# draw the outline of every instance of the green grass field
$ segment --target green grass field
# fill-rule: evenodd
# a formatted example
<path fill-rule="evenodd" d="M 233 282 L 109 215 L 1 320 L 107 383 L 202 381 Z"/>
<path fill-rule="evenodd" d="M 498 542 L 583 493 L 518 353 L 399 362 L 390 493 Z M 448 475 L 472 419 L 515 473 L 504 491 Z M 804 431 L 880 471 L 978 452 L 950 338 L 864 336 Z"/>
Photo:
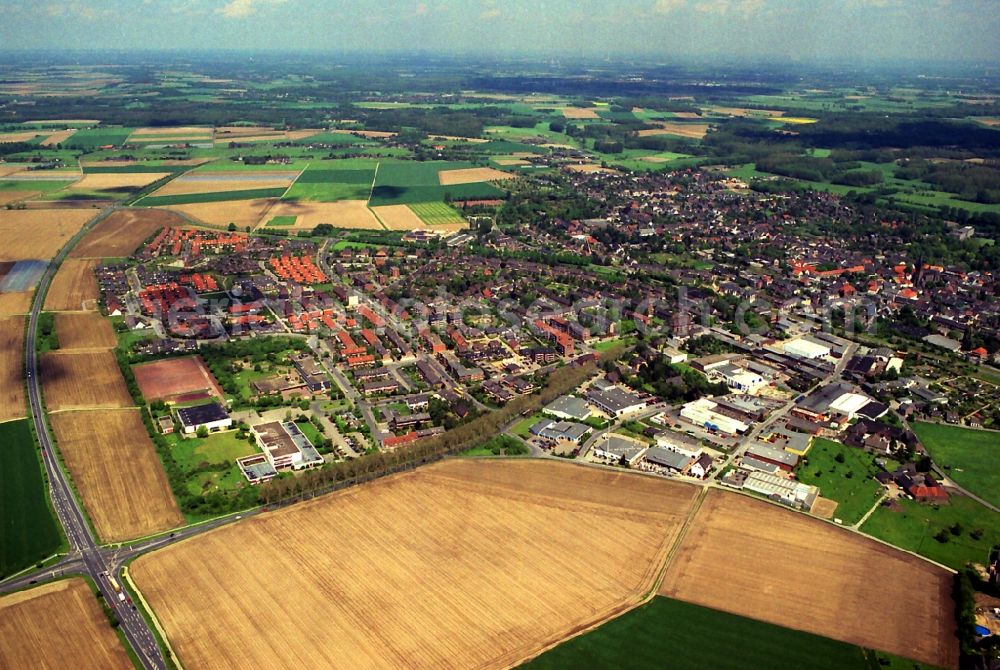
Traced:
<path fill-rule="evenodd" d="M 454 224 L 467 225 L 466 220 L 461 216 L 459 212 L 446 203 L 440 202 L 434 202 L 430 203 L 416 203 L 408 206 L 423 222 L 430 226 L 449 224 Z"/>
<path fill-rule="evenodd" d="M 802 463 L 795 472 L 802 483 L 819 486 L 822 496 L 839 502 L 834 517 L 842 520 L 844 524 L 851 525 L 860 520 L 881 494 L 883 488 L 872 477 L 881 470 L 873 464 L 873 456 L 861 450 L 848 447 L 827 439 L 816 438 Z M 836 457 L 842 458 L 844 462 L 837 462 Z"/>
<path fill-rule="evenodd" d="M 87 166 L 83 167 L 84 174 L 108 174 L 129 173 L 133 174 L 140 173 L 168 173 L 183 172 L 191 168 L 189 166 L 167 165 L 159 165 L 151 161 L 145 164 L 127 165 Z"/>
<path fill-rule="evenodd" d="M 270 219 L 266 225 L 268 227 L 285 227 L 294 226 L 298 217 L 294 215 L 282 215 L 280 216 L 275 216 Z"/>
<path fill-rule="evenodd" d="M 57 551 L 62 542 L 60 532 L 48 504 L 47 495 L 35 442 L 27 419 L 0 423 L 0 483 L 0 576 L 8 575 L 28 567 Z"/>
<path fill-rule="evenodd" d="M 645 670 L 701 670 L 709 667 L 715 670 L 798 670 L 805 667 L 814 670 L 867 670 L 878 665 L 865 650 L 849 644 L 658 596 L 649 602 L 587 633 L 569 640 L 519 667 L 526 670 L 541 670 L 571 668 Z M 920 664 L 907 664 L 899 667 L 920 668 Z"/>
<path fill-rule="evenodd" d="M 313 144 L 344 145 L 344 146 L 351 145 L 376 144 L 369 140 L 344 132 L 322 132 L 296 141 L 297 144 Z"/>
<path fill-rule="evenodd" d="M 237 440 L 235 430 L 226 432 L 214 433 L 205 438 L 184 438 L 177 434 L 167 436 L 172 445 L 172 453 L 178 464 L 187 470 L 193 470 L 203 463 L 216 464 L 233 462 L 237 458 L 255 453 L 258 448 L 246 440 Z"/>
<path fill-rule="evenodd" d="M 939 467 L 945 468 L 947 475 L 962 487 L 1000 507 L 1000 433 L 927 423 L 914 423 L 912 428 Z"/>
<path fill-rule="evenodd" d="M 127 139 L 133 130 L 126 128 L 98 128 L 94 129 L 80 129 L 65 141 L 62 146 L 88 150 L 95 149 L 101 146 L 108 145 L 121 146 Z"/>
<path fill-rule="evenodd" d="M 148 207 L 200 203 L 206 203 L 281 197 L 285 193 L 285 188 L 265 188 L 209 193 L 200 193 L 165 196 L 148 196 L 140 200 L 136 205 Z"/>
<path fill-rule="evenodd" d="M 949 504 L 938 507 L 926 505 L 903 499 L 897 501 L 902 511 L 896 511 L 880 506 L 860 529 L 864 532 L 902 548 L 907 549 L 958 570 L 970 561 L 985 563 L 990 548 L 1000 537 L 1000 515 L 964 496 L 952 495 Z M 961 535 L 953 535 L 948 529 L 956 523 L 960 524 Z M 942 542 L 933 537 L 943 529 L 947 532 L 946 542 Z M 974 531 L 982 531 L 978 538 L 974 535 Z"/>
<path fill-rule="evenodd" d="M 369 161 L 370 168 L 328 169 L 324 167 L 306 169 L 288 190 L 283 198 L 330 202 L 345 200 L 368 200 L 375 174 L 375 161 Z"/>
<path fill-rule="evenodd" d="M 9 180 L 0 180 L 0 191 L 31 192 L 39 192 L 46 194 L 61 190 L 71 185 L 74 181 L 68 180 Z"/>

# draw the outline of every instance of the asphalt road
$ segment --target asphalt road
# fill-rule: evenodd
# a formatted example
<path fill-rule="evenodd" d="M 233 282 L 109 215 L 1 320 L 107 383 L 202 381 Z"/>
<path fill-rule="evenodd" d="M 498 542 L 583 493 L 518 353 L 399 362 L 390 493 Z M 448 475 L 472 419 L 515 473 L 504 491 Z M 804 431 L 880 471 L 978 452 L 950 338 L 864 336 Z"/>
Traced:
<path fill-rule="evenodd" d="M 59 572 L 63 574 L 82 572 L 90 576 L 97 585 L 105 599 L 114 610 L 121 623 L 121 629 L 144 667 L 148 669 L 160 669 L 166 667 L 155 639 L 141 614 L 127 602 L 122 602 L 104 574 L 109 568 L 104 555 L 88 525 L 80 504 L 76 499 L 55 454 L 46 419 L 39 382 L 36 342 L 37 322 L 44 303 L 45 296 L 57 268 L 72 248 L 94 224 L 112 213 L 110 209 L 81 230 L 67 243 L 49 266 L 39 283 L 30 314 L 28 332 L 25 350 L 28 394 L 31 413 L 41 449 L 43 462 L 49 479 L 51 499 L 70 546 L 69 556 L 60 565 L 37 573 L 35 579 L 44 578 L 46 573 Z M 19 579 L 30 581 L 31 574 Z M 4 590 L 8 590 L 8 584 L 4 584 Z"/>

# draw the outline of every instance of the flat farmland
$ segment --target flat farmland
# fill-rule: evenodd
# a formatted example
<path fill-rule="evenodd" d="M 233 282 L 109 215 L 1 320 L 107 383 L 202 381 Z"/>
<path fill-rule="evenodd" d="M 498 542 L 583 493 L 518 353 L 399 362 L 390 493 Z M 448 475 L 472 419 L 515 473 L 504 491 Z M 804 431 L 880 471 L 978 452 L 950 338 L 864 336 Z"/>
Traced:
<path fill-rule="evenodd" d="M 169 172 L 140 172 L 136 173 L 89 173 L 84 175 L 82 179 L 71 186 L 71 190 L 108 191 L 135 191 L 169 175 Z"/>
<path fill-rule="evenodd" d="M 174 499 L 162 466 L 137 409 L 67 412 L 53 414 L 49 416 L 61 455 L 69 470 L 100 538 L 105 541 L 117 541 L 140 537 L 182 525 L 184 520 Z"/>
<path fill-rule="evenodd" d="M 995 432 L 922 422 L 913 424 L 914 431 L 936 463 L 946 469 L 947 476 L 966 489 L 996 505 L 1000 505 L 1000 436 Z"/>
<path fill-rule="evenodd" d="M 201 535 L 137 559 L 130 571 L 186 667 L 230 667 L 457 668 L 510 666 L 581 628 L 627 610 L 649 589 L 693 502 L 697 489 L 627 473 L 615 473 L 561 463 L 451 460 L 381 480 Z"/>
<path fill-rule="evenodd" d="M 381 225 L 364 200 L 343 200 L 335 202 L 319 202 L 288 200 L 281 200 L 269 210 L 267 220 L 277 216 L 286 217 L 296 217 L 293 225 L 283 227 L 291 230 L 312 229 L 323 222 L 337 228 L 354 229 L 382 229 Z"/>
<path fill-rule="evenodd" d="M 144 398 L 149 402 L 165 399 L 180 395 L 205 391 L 218 398 L 223 398 L 222 390 L 199 356 L 188 356 L 180 358 L 172 358 L 133 366 L 133 372 Z"/>
<path fill-rule="evenodd" d="M 86 309 L 96 309 L 96 301 L 99 296 L 99 290 L 94 271 L 98 261 L 93 259 L 66 259 L 60 266 L 55 275 L 46 296 L 44 306 L 47 311 L 80 311 Z"/>
<path fill-rule="evenodd" d="M 440 184 L 447 185 L 473 183 L 496 181 L 516 178 L 515 174 L 491 168 L 468 168 L 470 169 L 443 170 L 438 173 Z"/>
<path fill-rule="evenodd" d="M 706 135 L 710 125 L 705 123 L 673 122 L 657 122 L 658 128 L 637 131 L 640 137 L 667 134 L 694 139 L 701 139 Z"/>
<path fill-rule="evenodd" d="M 29 291 L 21 291 L 19 292 L 4 292 L 0 293 L 0 316 L 16 314 L 24 314 L 29 313 L 33 292 Z"/>
<path fill-rule="evenodd" d="M 258 173 L 237 172 L 233 173 L 201 173 L 182 176 L 169 182 L 155 192 L 153 196 L 160 196 L 226 192 L 253 189 L 287 188 L 296 178 L 297 172 L 270 172 Z"/>
<path fill-rule="evenodd" d="M 88 221 L 95 216 L 94 210 L 50 209 L 37 210 L 5 210 L 0 218 L 0 239 L 4 240 L 0 248 L 0 260 L 50 259 Z"/>
<path fill-rule="evenodd" d="M 55 317 L 56 334 L 62 351 L 80 349 L 114 349 L 117 345 L 117 338 L 113 327 L 110 321 L 97 312 L 73 312 L 69 313 L 58 313 Z"/>
<path fill-rule="evenodd" d="M 194 204 L 219 203 L 223 206 L 241 200 L 248 201 L 281 197 L 287 188 L 283 186 L 276 188 L 256 188 L 251 184 L 243 184 L 239 190 L 229 191 L 215 191 L 162 196 L 145 196 L 136 203 L 140 206 L 149 207 Z"/>
<path fill-rule="evenodd" d="M 77 670 L 131 670 L 134 666 L 102 611 L 87 582 L 79 577 L 55 582 L 2 597 L 0 603 L 0 668 L 73 668 Z"/>
<path fill-rule="evenodd" d="M 390 230 L 402 230 L 406 231 L 425 228 L 427 227 L 423 220 L 407 205 L 390 205 L 372 208 L 373 212 L 377 215 L 378 219 Z"/>
<path fill-rule="evenodd" d="M 342 200 L 367 200 L 372 189 L 372 185 L 376 175 L 376 162 L 367 160 L 348 160 L 340 163 L 343 167 L 333 168 L 307 168 L 298 178 L 285 195 L 285 199 L 315 200 L 321 202 L 334 202 Z"/>
<path fill-rule="evenodd" d="M 51 134 L 39 144 L 42 146 L 54 146 L 64 142 L 77 132 L 77 129 L 68 129 L 66 130 L 58 131 Z"/>
<path fill-rule="evenodd" d="M 180 226 L 187 222 L 177 213 L 155 209 L 128 209 L 116 211 L 93 227 L 69 253 L 69 258 L 96 258 L 121 257 L 130 255 L 146 240 L 163 227 Z"/>
<path fill-rule="evenodd" d="M 24 393 L 24 338 L 25 318 L 21 316 L 2 316 L 0 320 L 0 421 L 26 416 L 26 401 Z"/>
<path fill-rule="evenodd" d="M 563 107 L 561 111 L 564 117 L 568 119 L 598 119 L 599 117 L 595 108 L 571 107 Z"/>
<path fill-rule="evenodd" d="M 230 223 L 234 223 L 241 228 L 248 226 L 255 227 L 276 203 L 277 199 L 252 199 L 223 202 L 197 203 L 178 205 L 172 205 L 164 208 L 180 213 L 211 226 L 226 226 Z"/>
<path fill-rule="evenodd" d="M 40 370 L 45 400 L 49 410 L 115 408 L 133 406 L 113 352 L 89 352 L 69 353 L 61 352 L 48 352 L 42 356 Z"/>
<path fill-rule="evenodd" d="M 945 667 L 957 667 L 958 655 L 949 572 L 908 554 L 804 515 L 794 514 L 768 503 L 732 493 L 710 490 L 664 577 L 659 594 L 689 602 Z"/>

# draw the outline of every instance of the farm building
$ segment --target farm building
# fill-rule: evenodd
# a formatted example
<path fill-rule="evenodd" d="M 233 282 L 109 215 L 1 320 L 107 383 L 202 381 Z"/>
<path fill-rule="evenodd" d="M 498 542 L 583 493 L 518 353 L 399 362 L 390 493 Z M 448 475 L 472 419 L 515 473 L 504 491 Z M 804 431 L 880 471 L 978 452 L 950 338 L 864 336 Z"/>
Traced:
<path fill-rule="evenodd" d="M 213 402 L 206 404 L 183 408 L 177 410 L 177 417 L 182 426 L 182 431 L 187 434 L 193 434 L 203 427 L 210 431 L 216 431 L 229 428 L 234 424 L 228 413 L 220 404 Z"/>
<path fill-rule="evenodd" d="M 323 459 L 306 437 L 293 422 L 279 422 L 275 421 L 256 425 L 251 428 L 257 442 L 273 468 L 277 470 L 287 468 L 300 469 L 321 464 Z"/>

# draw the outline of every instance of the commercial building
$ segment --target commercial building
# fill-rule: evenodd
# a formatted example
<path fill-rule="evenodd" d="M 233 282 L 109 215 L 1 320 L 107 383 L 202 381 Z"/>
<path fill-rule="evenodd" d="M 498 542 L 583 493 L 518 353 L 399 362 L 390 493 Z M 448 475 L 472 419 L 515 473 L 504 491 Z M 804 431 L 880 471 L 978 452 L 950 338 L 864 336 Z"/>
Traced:
<path fill-rule="evenodd" d="M 272 467 L 277 471 L 286 468 L 299 469 L 322 464 L 323 459 L 308 439 L 293 422 L 279 422 L 275 421 L 256 425 L 251 428 L 258 444 Z"/>
<path fill-rule="evenodd" d="M 543 412 L 556 418 L 563 419 L 581 421 L 585 421 L 592 415 L 592 411 L 585 400 L 571 395 L 566 395 L 558 398 L 544 407 Z"/>
<path fill-rule="evenodd" d="M 680 416 L 694 424 L 703 427 L 707 430 L 729 435 L 743 434 L 750 426 L 746 423 L 715 411 L 717 404 L 708 398 L 701 398 L 685 404 L 680 411 Z"/>
<path fill-rule="evenodd" d="M 646 450 L 646 445 L 642 443 L 620 435 L 608 433 L 594 443 L 593 448 L 593 453 L 595 457 L 615 462 L 626 462 L 630 465 L 634 465 L 640 458 Z"/>
<path fill-rule="evenodd" d="M 799 462 L 799 456 L 783 449 L 759 442 L 754 442 L 746 451 L 746 456 L 763 462 L 772 464 L 786 471 L 791 472 Z"/>
<path fill-rule="evenodd" d="M 178 409 L 176 413 L 185 434 L 193 434 L 203 427 L 211 432 L 230 428 L 234 424 L 227 412 L 220 404 L 213 402 L 207 404 Z"/>
<path fill-rule="evenodd" d="M 547 440 L 556 441 L 564 440 L 577 444 L 590 432 L 591 428 L 582 424 L 565 421 L 554 421 L 550 419 L 541 419 L 529 428 L 530 433 Z"/>
<path fill-rule="evenodd" d="M 830 355 L 832 349 L 829 345 L 808 336 L 804 336 L 796 339 L 789 340 L 784 343 L 784 349 L 785 353 L 796 357 L 808 359 L 816 359 L 825 357 Z"/>
<path fill-rule="evenodd" d="M 616 418 L 645 409 L 647 405 L 647 401 L 636 394 L 617 386 L 612 386 L 602 390 L 592 386 L 586 393 L 587 400 L 608 415 Z"/>
<path fill-rule="evenodd" d="M 750 473 L 743 484 L 743 488 L 765 496 L 772 500 L 796 509 L 811 509 L 819 493 L 819 488 L 770 474 L 755 471 Z"/>

